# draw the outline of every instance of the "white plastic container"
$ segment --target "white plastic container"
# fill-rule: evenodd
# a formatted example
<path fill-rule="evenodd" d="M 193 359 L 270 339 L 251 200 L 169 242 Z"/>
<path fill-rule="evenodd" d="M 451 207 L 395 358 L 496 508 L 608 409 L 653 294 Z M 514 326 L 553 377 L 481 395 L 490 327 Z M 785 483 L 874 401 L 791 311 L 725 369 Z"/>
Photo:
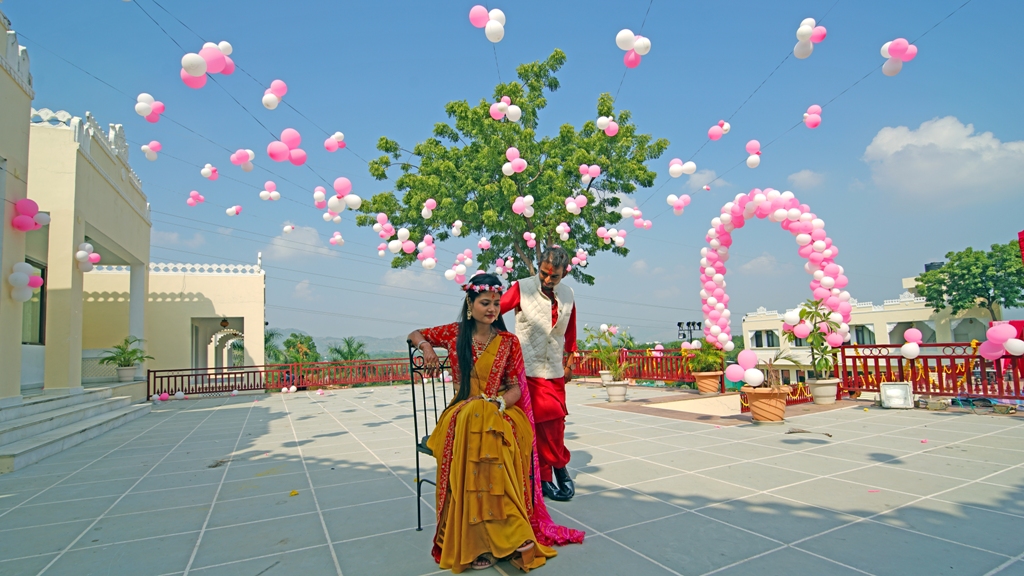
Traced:
<path fill-rule="evenodd" d="M 880 392 L 881 404 L 883 408 L 900 409 L 911 409 L 914 407 L 912 385 L 908 382 L 893 382 L 880 384 Z"/>

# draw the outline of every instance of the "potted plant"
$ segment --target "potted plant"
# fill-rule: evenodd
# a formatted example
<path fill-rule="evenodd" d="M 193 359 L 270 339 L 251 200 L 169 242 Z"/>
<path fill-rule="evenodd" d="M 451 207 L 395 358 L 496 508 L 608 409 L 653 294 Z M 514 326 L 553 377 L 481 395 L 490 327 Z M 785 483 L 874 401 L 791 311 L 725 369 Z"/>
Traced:
<path fill-rule="evenodd" d="M 841 346 L 847 335 L 848 328 L 841 325 L 841 315 L 828 309 L 823 300 L 808 300 L 797 309 L 786 313 L 784 319 L 783 336 L 791 345 L 798 339 L 805 340 L 811 356 L 811 366 L 815 374 L 826 376 L 832 374 L 836 360 L 836 348 Z M 835 378 L 814 379 L 809 377 L 807 383 L 814 403 L 822 405 L 834 404 L 836 400 L 839 380 Z"/>
<path fill-rule="evenodd" d="M 700 394 L 710 395 L 719 393 L 721 378 L 723 370 L 725 351 L 704 340 L 701 340 L 700 348 L 691 348 L 691 354 L 687 361 L 691 372 L 695 378 L 697 388 Z"/>
<path fill-rule="evenodd" d="M 606 389 L 609 402 L 617 402 L 625 400 L 628 383 L 625 375 L 632 365 L 622 360 L 618 341 L 613 340 L 613 336 L 618 335 L 618 327 L 602 324 L 598 330 L 594 330 L 588 327 L 584 328 L 586 334 L 585 343 L 587 347 L 592 349 L 592 355 L 604 366 L 605 370 L 599 371 L 603 385 Z"/>
<path fill-rule="evenodd" d="M 759 423 L 775 422 L 780 423 L 784 421 L 787 399 L 791 391 L 791 387 L 782 383 L 780 373 L 775 366 L 776 362 L 783 360 L 796 364 L 797 362 L 790 356 L 778 351 L 775 356 L 765 363 L 760 381 L 751 380 L 749 373 L 745 378 L 747 384 L 740 388 L 746 396 L 753 421 Z"/>
<path fill-rule="evenodd" d="M 153 357 L 145 354 L 143 350 L 134 346 L 145 341 L 133 336 L 128 336 L 121 343 L 114 346 L 99 359 L 100 364 L 115 366 L 119 382 L 133 382 L 137 365 L 146 360 L 153 359 Z"/>

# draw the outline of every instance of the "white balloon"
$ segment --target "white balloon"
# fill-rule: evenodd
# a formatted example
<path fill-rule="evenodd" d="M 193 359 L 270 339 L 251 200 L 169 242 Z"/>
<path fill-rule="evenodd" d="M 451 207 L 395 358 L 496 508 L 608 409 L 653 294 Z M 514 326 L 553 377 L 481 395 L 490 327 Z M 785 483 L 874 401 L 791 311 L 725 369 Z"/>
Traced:
<path fill-rule="evenodd" d="M 225 41 L 221 41 L 217 46 L 220 52 L 226 56 L 230 56 L 233 51 L 233 47 L 229 42 Z"/>
<path fill-rule="evenodd" d="M 497 107 L 497 108 L 502 114 L 506 114 L 507 116 L 508 106 L 510 106 L 503 101 L 500 101 L 496 103 Z"/>
<path fill-rule="evenodd" d="M 259 193 L 259 197 L 263 200 L 269 200 L 270 198 L 270 192 L 264 190 Z"/>
<path fill-rule="evenodd" d="M 78 268 L 83 272 L 90 272 L 94 269 L 94 265 L 90 262 L 86 261 L 87 262 L 78 262 Z"/>
<path fill-rule="evenodd" d="M 811 55 L 814 48 L 813 44 L 809 41 L 799 41 L 794 47 L 793 52 L 795 57 L 799 59 L 805 59 Z"/>
<path fill-rule="evenodd" d="M 235 216 L 236 214 L 234 207 L 228 207 L 225 212 L 229 216 Z"/>
<path fill-rule="evenodd" d="M 207 63 L 198 53 L 186 53 L 181 60 L 181 64 L 186 73 L 194 77 L 199 77 L 204 75 L 207 70 Z"/>
<path fill-rule="evenodd" d="M 914 343 L 906 343 L 901 346 L 901 354 L 904 358 L 909 359 L 913 359 L 917 358 L 920 354 L 920 348 L 918 344 Z"/>
<path fill-rule="evenodd" d="M 783 317 L 783 321 L 787 324 L 791 326 L 797 325 L 800 321 L 799 314 L 799 310 L 792 310 L 785 313 Z"/>
<path fill-rule="evenodd" d="M 460 264 L 455 267 L 456 276 L 457 275 L 463 275 L 466 273 L 467 269 L 465 265 L 461 264 Z"/>
<path fill-rule="evenodd" d="M 15 272 L 8 276 L 8 281 L 12 287 L 16 288 L 27 287 L 29 282 L 29 275 L 22 272 Z"/>
<path fill-rule="evenodd" d="M 343 198 L 344 202 L 347 207 L 352 210 L 358 210 L 361 206 L 362 201 L 361 197 L 355 194 L 350 193 Z"/>
<path fill-rule="evenodd" d="M 524 208 L 523 216 L 527 218 L 531 218 L 533 217 L 535 213 L 535 209 L 531 206 L 526 206 L 525 210 Z"/>
<path fill-rule="evenodd" d="M 404 242 L 408 240 L 410 236 L 409 230 L 405 228 L 400 228 L 397 232 L 397 237 L 399 241 Z"/>
<path fill-rule="evenodd" d="M 764 382 L 765 378 L 764 373 L 756 368 L 751 368 L 744 371 L 744 382 L 749 385 L 755 387 L 760 386 Z"/>
<path fill-rule="evenodd" d="M 724 122 L 723 126 L 721 126 L 723 134 L 728 134 L 731 129 L 731 124 L 728 122 Z"/>
<path fill-rule="evenodd" d="M 651 43 L 650 38 L 642 37 L 635 40 L 633 49 L 637 54 L 642 56 L 648 54 L 651 49 Z"/>
<path fill-rule="evenodd" d="M 344 141 L 344 135 L 342 132 L 338 131 L 333 134 L 332 137 L 334 139 L 338 142 L 340 143 L 340 142 Z"/>
<path fill-rule="evenodd" d="M 823 288 L 830 289 L 835 285 L 835 279 L 826 276 L 821 279 L 820 283 Z"/>
<path fill-rule="evenodd" d="M 26 274 L 31 275 L 33 271 L 33 267 L 29 264 L 24 262 L 20 262 L 12 265 L 12 272 L 20 272 Z"/>
<path fill-rule="evenodd" d="M 395 239 L 397 240 L 391 240 L 388 244 L 388 248 L 391 252 L 396 254 L 402 250 L 402 241 Z"/>
<path fill-rule="evenodd" d="M 241 165 L 241 169 L 245 172 L 251 172 L 254 168 L 254 166 L 252 162 L 248 161 L 246 162 L 245 162 Z"/>
<path fill-rule="evenodd" d="M 218 48 L 218 44 L 217 44 L 213 42 L 206 42 L 203 44 L 203 48 Z"/>
<path fill-rule="evenodd" d="M 31 298 L 33 293 L 33 289 L 26 286 L 27 287 L 19 287 L 11 289 L 11 298 L 17 302 L 22 303 L 29 301 Z"/>
<path fill-rule="evenodd" d="M 206 178 L 208 178 L 213 175 L 212 174 L 212 170 L 209 168 L 205 167 L 201 169 L 201 175 Z"/>
<path fill-rule="evenodd" d="M 788 219 L 788 210 L 781 208 L 772 213 L 773 218 L 776 222 L 780 222 Z"/>
<path fill-rule="evenodd" d="M 423 268 L 429 270 L 436 268 L 436 260 L 432 258 L 425 258 L 422 263 Z"/>
<path fill-rule="evenodd" d="M 880 52 L 882 57 L 888 59 L 890 58 L 890 55 L 888 49 L 891 44 L 891 41 L 882 45 Z"/>
<path fill-rule="evenodd" d="M 617 33 L 615 40 L 617 46 L 622 50 L 627 51 L 635 48 L 636 36 L 630 29 L 624 29 Z"/>
<path fill-rule="evenodd" d="M 746 164 L 749 168 L 755 168 L 759 166 L 760 160 L 760 156 L 756 154 L 752 154 L 747 157 Z"/>
<path fill-rule="evenodd" d="M 290 233 L 296 228 L 292 225 L 287 225 L 283 227 L 283 232 L 286 233 Z"/>
<path fill-rule="evenodd" d="M 75 259 L 80 262 L 87 262 L 89 258 L 90 252 L 83 250 L 78 250 L 75 255 Z"/>
<path fill-rule="evenodd" d="M 326 222 L 330 222 L 332 220 L 333 216 L 328 212 L 324 212 L 322 216 L 324 221 Z"/>
<path fill-rule="evenodd" d="M 485 27 L 485 35 L 490 42 L 497 43 L 501 41 L 504 35 L 504 29 L 502 24 L 494 20 L 489 20 Z"/>
<path fill-rule="evenodd" d="M 679 164 L 676 164 L 669 167 L 669 173 L 671 177 L 676 178 L 680 177 L 683 173 L 683 165 Z"/>
<path fill-rule="evenodd" d="M 277 191 L 274 191 L 270 192 L 270 199 L 274 201 L 279 200 L 281 196 L 279 192 Z"/>
<path fill-rule="evenodd" d="M 1014 338 L 1006 340 L 1003 345 L 1006 352 L 1014 356 L 1019 356 L 1024 355 L 1024 340 Z"/>
<path fill-rule="evenodd" d="M 511 176 L 515 173 L 513 168 L 511 162 L 505 162 L 503 165 L 501 170 L 503 174 L 507 176 Z"/>
<path fill-rule="evenodd" d="M 433 211 L 428 208 L 424 207 L 421 211 L 421 217 L 425 219 L 428 219 L 432 217 L 432 212 Z"/>
<path fill-rule="evenodd" d="M 473 262 L 471 258 L 465 258 L 467 259 L 463 260 L 463 264 L 468 267 L 468 266 L 472 266 Z"/>
<path fill-rule="evenodd" d="M 499 9 L 495 8 L 490 11 L 488 15 L 490 21 L 495 21 L 504 26 L 506 22 L 505 14 Z"/>
<path fill-rule="evenodd" d="M 812 28 L 812 29 L 816 26 L 816 22 L 814 18 L 806 18 L 801 22 L 801 26 L 808 26 Z"/>
<path fill-rule="evenodd" d="M 452 230 L 452 235 L 455 236 L 461 236 L 461 227 L 453 227 Z"/>
<path fill-rule="evenodd" d="M 535 200 L 533 196 L 531 195 L 526 195 L 524 198 L 524 202 L 527 206 L 531 206 L 534 204 Z"/>
<path fill-rule="evenodd" d="M 147 93 L 140 93 L 137 97 L 137 102 L 143 102 L 152 105 L 155 101 L 154 97 Z"/>
<path fill-rule="evenodd" d="M 247 154 L 250 162 L 255 159 L 255 153 L 254 151 L 250 149 L 246 149 Z"/>
<path fill-rule="evenodd" d="M 147 116 L 152 113 L 152 108 L 151 104 L 144 102 L 138 102 L 135 106 L 136 113 L 143 117 Z"/>
<path fill-rule="evenodd" d="M 898 74 L 902 69 L 903 61 L 898 58 L 890 58 L 882 65 L 882 71 L 884 75 L 889 76 L 894 76 Z"/>
<path fill-rule="evenodd" d="M 688 161 L 683 164 L 682 169 L 683 173 L 689 175 L 695 173 L 696 169 L 696 164 L 692 161 Z"/>
<path fill-rule="evenodd" d="M 666 198 L 667 205 L 674 206 L 679 199 L 678 196 L 677 196 L 673 194 L 669 194 Z"/>
<path fill-rule="evenodd" d="M 338 198 L 335 194 L 328 199 L 327 204 L 328 209 L 336 213 L 340 213 L 345 210 L 346 205 L 344 199 Z"/>
<path fill-rule="evenodd" d="M 727 352 L 729 352 L 735 349 L 735 344 L 730 340 L 724 344 L 723 349 Z"/>
<path fill-rule="evenodd" d="M 516 122 L 520 120 L 522 113 L 521 108 L 515 105 L 509 105 L 506 113 L 506 117 L 512 122 Z"/>
<path fill-rule="evenodd" d="M 621 209 L 621 214 L 623 218 L 632 218 L 634 214 L 633 208 L 629 207 L 625 207 Z"/>
<path fill-rule="evenodd" d="M 85 252 L 91 253 L 94 251 L 94 247 L 89 243 L 83 243 L 79 245 L 78 249 L 82 251 L 87 251 Z"/>
<path fill-rule="evenodd" d="M 614 242 L 617 247 L 621 247 L 624 246 L 625 242 L 625 238 L 619 237 L 614 237 Z"/>
<path fill-rule="evenodd" d="M 809 41 L 812 35 L 813 31 L 813 26 L 801 25 L 796 32 L 796 36 L 799 41 L 804 42 Z"/>
<path fill-rule="evenodd" d="M 611 122 L 611 118 L 602 116 L 596 120 L 596 126 L 599 130 L 603 130 L 607 128 Z"/>
<path fill-rule="evenodd" d="M 150 151 L 144 153 L 147 160 L 152 161 L 158 160 L 157 159 L 157 153 Z"/>
<path fill-rule="evenodd" d="M 584 174 L 586 175 L 581 175 L 581 183 L 584 185 L 589 185 L 592 179 L 589 175 L 590 174 Z"/>
<path fill-rule="evenodd" d="M 447 280 L 454 280 L 457 274 L 455 270 L 453 269 L 449 269 L 445 271 L 444 275 Z"/>
<path fill-rule="evenodd" d="M 270 110 L 274 110 L 280 104 L 280 100 L 275 94 L 269 93 L 262 96 L 262 103 L 264 107 Z"/>

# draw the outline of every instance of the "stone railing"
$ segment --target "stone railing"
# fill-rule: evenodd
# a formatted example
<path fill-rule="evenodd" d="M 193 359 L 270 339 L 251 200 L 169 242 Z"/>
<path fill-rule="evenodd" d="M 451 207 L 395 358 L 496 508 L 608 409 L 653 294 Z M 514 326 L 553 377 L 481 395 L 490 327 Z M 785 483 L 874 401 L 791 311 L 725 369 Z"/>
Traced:
<path fill-rule="evenodd" d="M 149 274 L 178 274 L 201 275 L 261 275 L 265 273 L 259 265 L 213 264 L 167 263 L 149 263 Z M 130 266 L 119 265 L 115 266 L 108 266 L 100 265 L 94 267 L 93 272 L 104 273 L 126 273 L 130 272 Z"/>

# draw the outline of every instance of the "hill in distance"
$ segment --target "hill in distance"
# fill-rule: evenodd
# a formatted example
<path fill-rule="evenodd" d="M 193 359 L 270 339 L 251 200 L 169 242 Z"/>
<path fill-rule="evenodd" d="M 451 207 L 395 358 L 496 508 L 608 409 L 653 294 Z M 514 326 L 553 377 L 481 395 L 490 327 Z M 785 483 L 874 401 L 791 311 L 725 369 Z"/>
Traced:
<path fill-rule="evenodd" d="M 394 354 L 399 357 L 403 357 L 408 352 L 405 336 L 398 336 L 391 338 L 378 338 L 366 336 L 356 336 L 356 339 L 364 343 L 368 354 L 379 354 L 383 353 Z M 341 345 L 343 337 L 327 336 L 313 336 L 314 343 L 321 354 L 325 354 L 331 345 Z M 292 333 L 297 333 L 305 335 L 309 335 L 307 331 L 291 328 L 277 328 L 283 336 L 282 342 Z"/>

